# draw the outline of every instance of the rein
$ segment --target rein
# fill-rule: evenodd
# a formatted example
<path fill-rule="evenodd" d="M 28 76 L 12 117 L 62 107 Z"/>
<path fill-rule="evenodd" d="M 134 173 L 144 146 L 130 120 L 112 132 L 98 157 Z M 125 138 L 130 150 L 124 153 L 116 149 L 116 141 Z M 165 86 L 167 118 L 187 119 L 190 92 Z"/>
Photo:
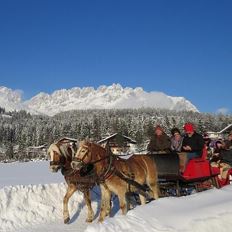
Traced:
<path fill-rule="evenodd" d="M 142 185 L 136 181 L 129 177 L 125 175 L 121 172 L 116 169 L 112 164 L 114 159 L 117 159 L 117 157 L 124 157 L 129 155 L 116 155 L 118 156 L 113 155 L 111 151 L 108 148 L 107 150 L 107 155 L 104 157 L 93 162 L 91 163 L 93 164 L 97 163 L 107 158 L 109 158 L 110 159 L 108 167 L 104 174 L 104 171 L 102 176 L 101 174 L 98 179 L 102 179 L 102 183 L 103 182 L 109 178 L 112 174 L 114 174 L 124 181 L 129 185 L 131 185 L 135 187 L 139 193 L 148 199 L 151 199 L 151 197 L 149 193 L 147 191 L 146 187 Z"/>
<path fill-rule="evenodd" d="M 73 184 L 82 192 L 84 192 L 88 191 L 92 189 L 96 183 L 96 176 L 94 172 L 87 173 L 87 175 L 81 175 L 80 171 L 75 170 L 70 167 L 68 163 L 72 161 L 72 158 L 75 153 L 74 149 L 70 146 L 67 144 L 69 142 L 65 143 L 59 143 L 53 144 L 56 146 L 56 150 L 53 151 L 59 153 L 59 161 L 50 161 L 50 165 L 59 165 L 61 169 L 61 172 L 65 179 L 68 184 L 72 183 Z"/>
<path fill-rule="evenodd" d="M 77 171 L 70 168 L 70 169 L 63 167 L 62 166 L 61 171 L 62 175 L 68 177 L 72 176 L 78 173 Z"/>
<path fill-rule="evenodd" d="M 151 199 L 151 197 L 149 193 L 147 191 L 146 187 L 142 185 L 136 181 L 131 178 L 130 178 L 126 176 L 115 168 L 112 164 L 113 163 L 113 159 L 118 158 L 115 156 L 111 153 L 111 154 L 106 156 L 91 163 L 92 164 L 94 164 L 103 160 L 107 158 L 111 159 L 110 160 L 107 170 L 104 173 L 103 171 L 103 175 L 100 175 L 99 178 L 100 182 L 104 182 L 106 180 L 113 174 L 114 174 L 124 181 L 130 185 L 134 186 L 140 194 L 149 199 Z M 120 155 L 123 156 L 125 155 Z"/>
<path fill-rule="evenodd" d="M 97 157 L 99 156 L 95 157 L 99 159 L 96 160 L 91 162 L 85 163 L 84 160 L 89 153 L 91 154 L 90 160 L 92 160 L 92 156 L 93 152 L 89 146 L 84 147 L 89 151 L 87 152 L 86 152 L 82 158 L 74 157 L 73 161 L 75 161 L 80 162 L 83 167 L 90 165 L 94 166 L 96 164 L 107 159 L 108 160 L 107 165 L 107 167 L 103 169 L 101 173 L 97 175 L 93 175 L 93 179 L 97 184 L 102 183 L 103 183 L 114 174 L 115 175 L 127 183 L 127 184 L 135 187 L 139 193 L 149 199 L 151 199 L 150 195 L 147 191 L 146 187 L 145 187 L 136 181 L 129 177 L 124 174 L 118 170 L 116 168 L 113 164 L 114 164 L 115 158 L 116 160 L 118 156 L 112 154 L 112 153 L 108 148 L 106 151 L 106 155 L 103 157 Z M 120 156 L 126 156 L 124 155 L 119 155 Z M 93 174 L 95 174 L 94 171 Z"/>
<path fill-rule="evenodd" d="M 83 161 L 87 154 L 86 153 L 82 159 L 80 159 L 76 157 L 75 157 L 71 160 L 79 162 L 84 165 L 86 165 L 88 164 Z M 93 164 L 93 165 L 97 163 L 102 161 L 111 157 L 111 155 L 110 155 L 108 156 L 107 156 L 92 162 L 87 163 L 89 164 Z"/>
<path fill-rule="evenodd" d="M 81 159 L 77 157 L 74 157 L 73 159 L 74 163 L 76 161 L 81 163 L 84 167 L 89 165 L 93 165 L 93 166 L 98 163 L 107 159 L 110 161 L 106 164 L 108 164 L 106 169 L 104 168 L 102 173 L 98 175 L 95 175 L 94 177 L 96 181 L 96 183 L 101 183 L 103 182 L 110 177 L 113 173 L 115 169 L 116 168 L 112 165 L 115 158 L 115 156 L 111 153 L 108 150 L 106 156 L 98 159 L 94 161 L 87 163 L 84 162 L 84 160 L 88 154 L 87 152 Z M 88 152 L 91 152 L 91 158 L 90 159 L 91 161 L 92 157 L 92 151 L 90 151 L 90 150 L 88 146 L 85 147 L 88 149 Z"/>
<path fill-rule="evenodd" d="M 137 189 L 138 193 L 149 199 L 151 199 L 151 197 L 149 193 L 147 191 L 146 187 L 142 185 L 136 181 L 132 179 L 127 177 L 117 170 L 115 170 L 115 175 L 119 177 L 121 179 L 128 183 L 128 184 L 133 186 Z"/>
<path fill-rule="evenodd" d="M 116 169 L 115 168 L 112 164 L 113 164 L 113 160 L 116 158 L 111 154 L 111 155 L 105 157 L 109 158 L 109 163 L 108 167 L 104 173 L 103 171 L 103 174 L 99 176 L 100 183 L 101 182 L 103 182 L 107 179 L 113 174 Z"/>
<path fill-rule="evenodd" d="M 62 155 L 59 161 L 50 161 L 50 165 L 59 165 L 63 167 L 65 164 L 66 160 L 67 159 L 63 156 Z"/>

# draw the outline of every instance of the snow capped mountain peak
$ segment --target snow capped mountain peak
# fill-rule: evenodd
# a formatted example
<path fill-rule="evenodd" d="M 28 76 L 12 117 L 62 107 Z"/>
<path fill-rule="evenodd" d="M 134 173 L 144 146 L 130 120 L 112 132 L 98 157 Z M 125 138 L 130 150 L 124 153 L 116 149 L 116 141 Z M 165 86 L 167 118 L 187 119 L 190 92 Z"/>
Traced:
<path fill-rule="evenodd" d="M 6 99 L 4 100 L 8 100 L 11 101 L 15 103 L 19 103 L 21 100 L 21 98 L 22 92 L 18 90 L 13 90 L 9 88 L 2 86 L 0 86 L 0 97 Z"/>
<path fill-rule="evenodd" d="M 2 86 L 0 86 L 0 107 L 4 108 L 9 111 L 18 110 L 23 109 L 22 102 L 22 91 L 17 90 L 13 90 L 9 88 Z"/>
<path fill-rule="evenodd" d="M 14 91 L 5 87 L 0 87 L 0 106 L 6 108 L 6 110 L 23 109 L 33 113 L 35 112 L 48 115 L 53 115 L 57 113 L 70 110 L 87 109 L 109 109 L 114 108 L 118 109 L 129 108 L 138 108 L 145 107 L 160 108 L 174 110 L 198 111 L 194 105 L 183 97 L 172 97 L 160 92 L 145 92 L 142 87 L 133 88 L 127 87 L 123 88 L 120 84 L 114 84 L 108 86 L 104 85 L 100 86 L 96 89 L 92 87 L 84 87 L 82 88 L 76 87 L 69 89 L 56 90 L 51 94 L 41 92 L 29 100 L 22 102 L 21 94 L 17 91 Z"/>

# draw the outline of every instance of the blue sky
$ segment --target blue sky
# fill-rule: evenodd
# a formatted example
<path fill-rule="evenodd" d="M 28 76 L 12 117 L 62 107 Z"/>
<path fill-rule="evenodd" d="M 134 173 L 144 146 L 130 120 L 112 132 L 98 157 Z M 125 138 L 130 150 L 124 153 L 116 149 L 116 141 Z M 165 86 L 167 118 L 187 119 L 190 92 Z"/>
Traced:
<path fill-rule="evenodd" d="M 192 102 L 202 112 L 210 112 L 214 113 L 223 107 L 225 112 L 232 113 L 232 103 L 230 95 L 232 84 L 232 1 L 228 0 L 150 0 L 94 0 L 63 1 L 57 0 L 11 0 L 9 1 L 0 1 L 0 86 L 4 86 L 14 89 L 21 89 L 24 93 L 24 98 L 27 99 L 42 91 L 50 93 L 57 89 L 65 88 L 90 86 L 97 87 L 104 84 L 120 83 L 124 87 L 142 87 L 146 91 L 160 91 L 173 96 L 183 96 Z"/>

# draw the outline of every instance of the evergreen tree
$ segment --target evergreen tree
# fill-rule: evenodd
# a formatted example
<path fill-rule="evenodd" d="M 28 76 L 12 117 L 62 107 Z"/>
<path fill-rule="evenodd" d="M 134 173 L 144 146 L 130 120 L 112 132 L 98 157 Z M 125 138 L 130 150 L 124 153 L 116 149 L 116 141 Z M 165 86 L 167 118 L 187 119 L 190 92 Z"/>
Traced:
<path fill-rule="evenodd" d="M 12 147 L 18 147 L 22 155 L 27 154 L 26 150 L 28 146 L 36 146 L 44 144 L 48 145 L 64 136 L 75 138 L 79 140 L 87 138 L 92 138 L 95 142 L 106 136 L 117 132 L 125 135 L 137 140 L 138 146 L 139 146 L 146 142 L 154 132 L 154 126 L 159 124 L 168 131 L 175 126 L 182 130 L 184 123 L 185 123 L 190 121 L 197 125 L 199 132 L 210 131 L 219 131 L 228 125 L 232 123 L 232 115 L 219 115 L 179 111 L 180 112 L 174 111 L 148 108 L 138 109 L 128 109 L 118 110 L 114 109 L 106 110 L 79 110 L 64 112 L 51 117 L 40 115 L 31 115 L 24 111 L 5 112 L 0 106 L 0 147 L 7 151 L 8 156 L 16 158 L 16 154 L 12 153 Z"/>
<path fill-rule="evenodd" d="M 13 159 L 14 157 L 14 152 L 13 145 L 14 144 L 10 143 L 7 145 L 6 156 L 8 159 Z"/>

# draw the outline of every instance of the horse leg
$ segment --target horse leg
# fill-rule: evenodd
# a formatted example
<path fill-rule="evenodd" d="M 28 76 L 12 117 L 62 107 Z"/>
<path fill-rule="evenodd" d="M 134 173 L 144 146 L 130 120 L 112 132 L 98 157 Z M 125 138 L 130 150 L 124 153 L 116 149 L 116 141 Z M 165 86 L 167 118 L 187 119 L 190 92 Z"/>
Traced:
<path fill-rule="evenodd" d="M 150 161 L 147 167 L 146 183 L 150 188 L 152 191 L 153 196 L 151 196 L 155 199 L 158 199 L 159 198 L 160 188 L 159 190 L 158 179 L 157 171 L 156 166 L 154 171 L 154 163 L 150 163 Z"/>
<path fill-rule="evenodd" d="M 152 196 L 154 199 L 158 199 L 159 197 L 160 190 L 159 187 L 158 183 L 158 179 L 157 175 L 156 175 L 152 172 L 150 172 L 150 176 L 148 173 L 146 180 L 146 183 L 149 187 L 151 191 Z"/>
<path fill-rule="evenodd" d="M 126 192 L 121 192 L 117 194 L 119 199 L 120 208 L 122 212 L 123 216 L 124 215 L 127 213 L 128 209 L 128 204 L 127 200 L 128 201 L 126 196 Z"/>
<path fill-rule="evenodd" d="M 85 191 L 84 194 L 84 198 L 87 206 L 88 212 L 86 222 L 92 222 L 94 217 L 94 214 L 91 203 L 90 191 Z"/>
<path fill-rule="evenodd" d="M 63 200 L 63 215 L 64 223 L 67 224 L 70 220 L 70 218 L 68 208 L 68 202 L 70 198 L 77 189 L 77 187 L 73 184 L 68 184 L 67 192 L 66 193 Z"/>
<path fill-rule="evenodd" d="M 107 215 L 108 213 L 109 215 L 110 208 L 109 210 L 110 205 L 110 203 L 109 205 L 111 198 L 110 200 L 111 195 L 109 190 L 107 186 L 104 184 L 100 184 L 101 194 L 101 206 L 100 213 L 98 221 L 101 222 L 102 222 Z"/>
<path fill-rule="evenodd" d="M 126 182 L 121 180 L 115 184 L 111 190 L 118 196 L 119 204 L 122 214 L 124 215 L 128 212 L 129 206 L 129 201 L 127 195 L 128 190 L 128 186 Z"/>
<path fill-rule="evenodd" d="M 144 195 L 140 194 L 139 195 L 139 196 L 141 204 L 142 205 L 146 204 L 146 197 Z M 145 177 L 146 179 L 145 175 L 142 179 L 142 177 L 140 177 L 140 180 L 136 180 L 140 185 L 144 185 L 145 181 Z"/>
<path fill-rule="evenodd" d="M 148 183 L 148 185 L 152 191 L 153 197 L 153 198 L 157 200 L 159 197 L 159 191 L 160 193 L 159 187 L 157 182 L 155 181 L 156 182 Z"/>
<path fill-rule="evenodd" d="M 142 205 L 146 204 L 146 197 L 140 194 L 139 195 L 139 196 L 141 204 Z"/>
<path fill-rule="evenodd" d="M 106 207 L 106 216 L 109 216 L 111 211 L 111 193 L 109 189 L 108 189 L 106 185 L 106 190 L 105 195 L 106 193 L 106 199 L 107 199 L 109 200 L 105 203 L 107 204 Z"/>

